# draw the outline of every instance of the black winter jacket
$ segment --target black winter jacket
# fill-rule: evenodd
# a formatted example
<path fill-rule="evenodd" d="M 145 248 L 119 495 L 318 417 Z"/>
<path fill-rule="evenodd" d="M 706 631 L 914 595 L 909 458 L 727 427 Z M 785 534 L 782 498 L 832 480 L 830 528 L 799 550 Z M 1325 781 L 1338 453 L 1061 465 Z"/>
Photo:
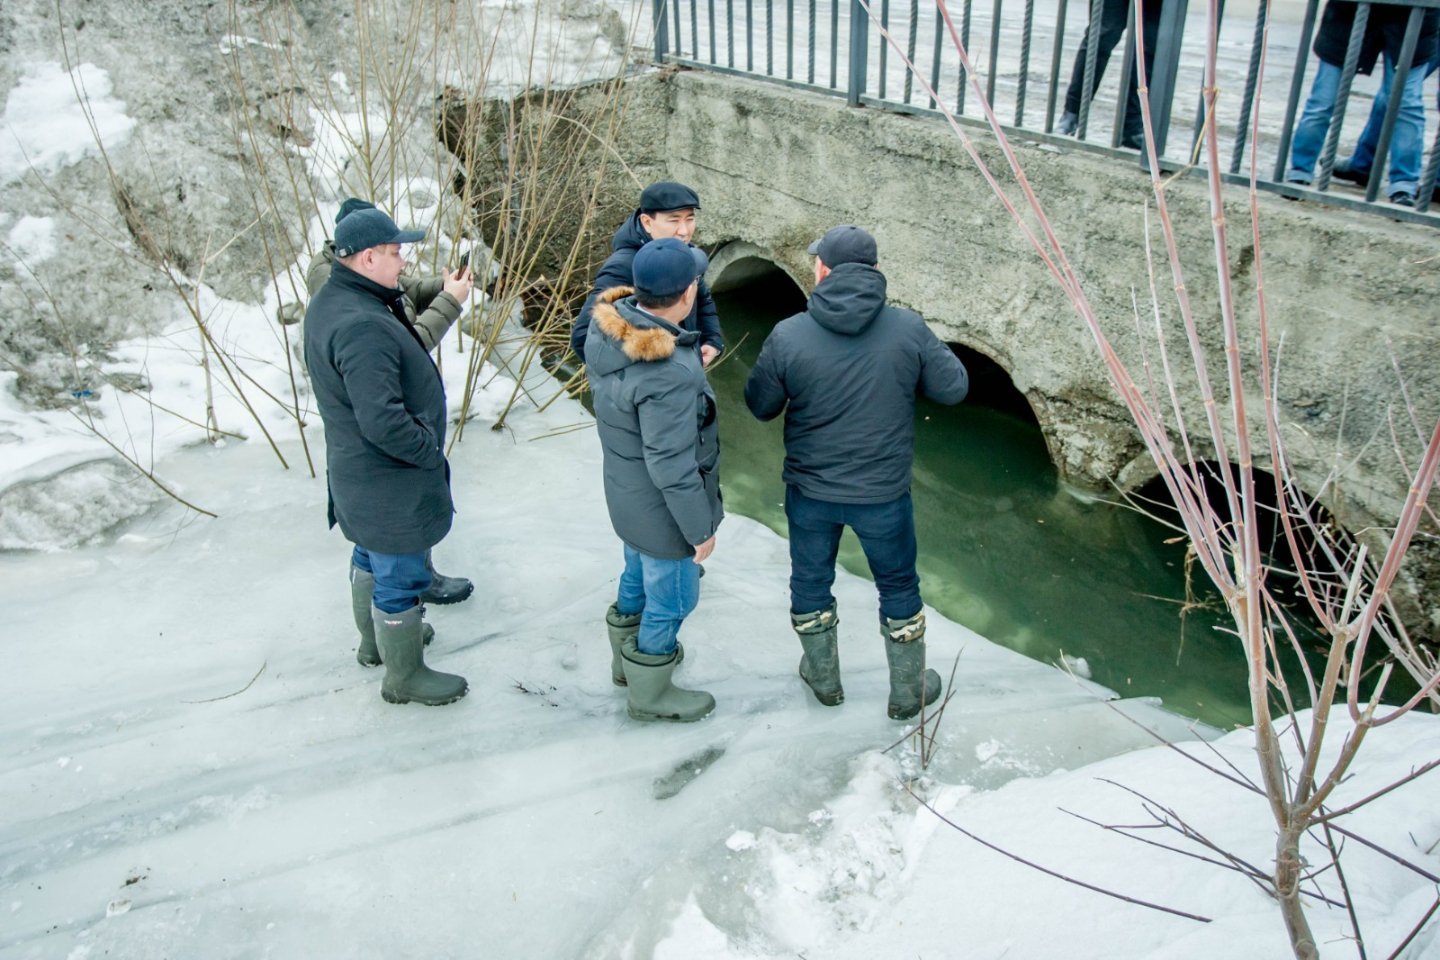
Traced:
<path fill-rule="evenodd" d="M 336 262 L 329 279 L 310 302 L 303 325 L 306 362 L 325 432 L 330 525 L 338 523 L 347 539 L 371 551 L 394 554 L 420 554 L 440 541 L 450 529 L 453 511 L 445 456 L 446 402 L 442 380 L 424 345 L 406 318 L 402 290 L 383 287 Z"/>
<path fill-rule="evenodd" d="M 1373 4 L 1370 9 L 1357 69 L 1360 74 L 1372 73 L 1382 51 L 1398 63 L 1411 8 L 1392 4 Z M 1326 6 L 1314 44 L 1314 51 L 1320 59 L 1335 66 L 1343 66 L 1356 11 L 1356 4 L 1347 0 L 1332 0 Z M 1440 31 L 1440 11 L 1426 10 L 1422 17 L 1418 43 L 1413 60 L 1413 68 L 1422 70 L 1435 53 Z"/>
<path fill-rule="evenodd" d="M 843 503 L 881 503 L 897 499 L 910 489 L 913 457 L 914 403 L 918 392 L 941 404 L 958 404 L 968 392 L 968 375 L 963 365 L 914 312 L 885 304 L 886 279 L 874 266 L 854 263 L 838 265 L 813 291 L 806 311 L 779 322 L 768 336 L 745 387 L 748 408 L 760 420 L 770 420 L 784 410 L 785 459 L 782 478 L 812 499 Z"/>
<path fill-rule="evenodd" d="M 606 260 L 597 274 L 591 290 L 572 327 L 571 344 L 578 357 L 585 358 L 585 343 L 596 303 L 604 292 L 616 287 L 633 287 L 633 260 L 639 249 L 653 239 L 640 223 L 640 213 L 638 209 L 617 229 L 612 238 L 612 253 Z M 709 345 L 723 352 L 724 344 L 717 311 L 707 284 L 701 279 L 694 307 L 681 328 L 698 334 L 694 348 L 698 351 L 700 346 Z"/>
<path fill-rule="evenodd" d="M 608 509 L 615 532 L 628 546 L 651 556 L 676 560 L 694 555 L 694 548 L 714 535 L 724 515 L 719 485 L 719 445 L 716 402 L 693 344 L 697 336 L 638 309 L 627 286 L 604 292 L 594 307 L 594 326 L 587 340 L 585 358 L 594 399 L 596 421 L 604 456 L 603 479 Z"/>

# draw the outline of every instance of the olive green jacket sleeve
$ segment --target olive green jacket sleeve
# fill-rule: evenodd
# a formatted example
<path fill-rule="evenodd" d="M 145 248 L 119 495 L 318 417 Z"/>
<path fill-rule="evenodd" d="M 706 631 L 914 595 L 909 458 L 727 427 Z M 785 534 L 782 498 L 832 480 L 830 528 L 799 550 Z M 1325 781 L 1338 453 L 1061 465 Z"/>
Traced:
<path fill-rule="evenodd" d="M 407 296 L 407 311 L 416 330 L 427 349 L 432 350 L 437 346 L 461 314 L 462 308 L 457 299 L 444 291 L 444 276 L 421 279 L 402 277 L 399 283 Z"/>

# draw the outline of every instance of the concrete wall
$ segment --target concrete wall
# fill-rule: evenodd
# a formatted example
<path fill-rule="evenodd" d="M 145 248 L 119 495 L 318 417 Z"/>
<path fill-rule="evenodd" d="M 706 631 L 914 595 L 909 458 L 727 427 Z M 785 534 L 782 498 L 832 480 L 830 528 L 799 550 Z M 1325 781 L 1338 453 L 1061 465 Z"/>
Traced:
<path fill-rule="evenodd" d="M 812 266 L 805 247 L 831 224 L 853 221 L 875 232 L 892 299 L 923 314 L 942 337 L 981 351 L 1006 369 L 1033 409 L 1063 478 L 1086 488 L 1136 488 L 1156 471 L 1106 374 L 1090 333 L 949 128 L 939 121 L 847 106 L 837 99 L 733 77 L 668 71 L 634 78 L 627 84 L 643 109 L 629 109 L 621 151 L 652 162 L 659 147 L 670 176 L 696 187 L 704 203 L 699 240 L 715 253 L 711 280 L 758 258 L 776 263 L 808 291 Z M 1398 365 L 1427 438 L 1440 412 L 1440 230 L 1261 195 L 1261 257 L 1251 238 L 1246 190 L 1227 189 L 1228 269 L 1242 328 L 1241 361 L 1253 370 L 1261 266 L 1273 346 L 1279 346 L 1281 418 L 1289 456 L 1306 491 L 1318 495 L 1344 526 L 1380 545 L 1408 490 L 1403 463 L 1414 465 L 1420 445 L 1399 389 Z M 1133 164 L 1039 142 L 1015 143 L 1021 164 L 1118 353 L 1144 382 L 1134 302 L 1151 331 L 1151 282 L 1146 263 L 1147 207 L 1159 309 L 1188 418 L 1203 433 L 1203 411 L 1182 333 L 1148 176 Z M 1224 364 L 1211 219 L 1202 179 L 1181 179 L 1167 189 L 1189 296 L 1216 386 L 1223 390 Z M 1428 523 L 1402 587 L 1409 621 L 1435 634 L 1440 623 L 1440 548 Z M 1019 207 L 1024 203 L 997 146 L 984 143 L 979 151 Z M 1253 374 L 1246 400 L 1260 410 Z M 1196 438 L 1199 457 L 1215 454 Z M 1152 335 L 1147 356 L 1159 362 Z"/>

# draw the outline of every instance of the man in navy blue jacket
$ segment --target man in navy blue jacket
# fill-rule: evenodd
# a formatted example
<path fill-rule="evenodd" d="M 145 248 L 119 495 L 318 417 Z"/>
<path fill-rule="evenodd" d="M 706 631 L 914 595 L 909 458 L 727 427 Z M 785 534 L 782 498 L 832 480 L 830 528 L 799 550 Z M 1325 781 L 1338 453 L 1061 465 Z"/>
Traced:
<path fill-rule="evenodd" d="M 464 678 L 427 669 L 423 660 L 424 627 L 419 599 L 430 583 L 426 554 L 450 530 L 453 511 L 445 453 L 446 401 L 443 382 L 422 340 L 407 318 L 398 276 L 406 263 L 400 245 L 423 239 L 424 231 L 402 231 L 384 211 L 370 209 L 352 213 L 336 224 L 334 264 L 329 279 L 308 304 L 304 330 L 306 364 L 325 431 L 330 526 L 337 524 L 353 544 L 352 571 L 373 577 L 373 661 L 386 664 L 381 697 L 391 703 L 419 702 L 438 706 L 459 699 L 468 689 Z M 360 662 L 367 661 L 363 630 Z"/>
<path fill-rule="evenodd" d="M 916 393 L 943 404 L 959 403 L 969 390 L 966 368 L 914 312 L 888 305 L 874 237 L 857 226 L 835 226 L 808 249 L 815 258 L 815 286 L 806 311 L 779 322 L 768 336 L 746 384 L 745 397 L 751 413 L 764 422 L 784 412 L 786 507 L 791 556 L 791 618 L 804 650 L 799 673 L 822 705 L 843 703 L 837 644 L 838 612 L 832 592 L 840 536 L 848 524 L 857 534 L 876 582 L 891 682 L 888 713 L 892 719 L 909 719 L 940 695 L 940 677 L 925 667 L 925 624 L 916 565 L 917 548 L 910 492 Z"/>
<path fill-rule="evenodd" d="M 612 239 L 612 252 L 600 269 L 572 328 L 571 343 L 576 355 L 585 358 L 585 344 L 597 301 L 608 290 L 618 287 L 630 287 L 633 281 L 632 266 L 636 253 L 651 240 L 673 238 L 691 245 L 696 229 L 700 201 L 695 191 L 689 187 L 672 181 L 662 181 L 649 185 L 641 194 L 639 206 L 616 231 Z M 717 311 L 706 282 L 701 278 L 693 307 L 680 325 L 681 329 L 696 334 L 694 349 L 698 350 L 703 365 L 707 366 L 725 349 Z"/>

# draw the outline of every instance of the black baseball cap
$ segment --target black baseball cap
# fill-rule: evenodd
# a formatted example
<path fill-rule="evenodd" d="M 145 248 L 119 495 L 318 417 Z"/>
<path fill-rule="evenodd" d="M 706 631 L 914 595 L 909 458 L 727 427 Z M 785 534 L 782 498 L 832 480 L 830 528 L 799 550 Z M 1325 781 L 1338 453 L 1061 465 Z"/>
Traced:
<path fill-rule="evenodd" d="M 819 258 L 827 267 L 833 268 L 842 264 L 852 262 L 875 265 L 879 262 L 876 241 L 868 232 L 858 226 L 846 224 L 831 228 L 818 240 L 809 246 L 808 253 Z"/>
<path fill-rule="evenodd" d="M 676 238 L 665 238 L 648 242 L 636 253 L 632 266 L 633 282 L 637 292 L 643 296 L 657 299 L 676 295 L 684 291 L 708 270 L 709 260 L 703 251 Z"/>
<path fill-rule="evenodd" d="M 337 224 L 335 232 L 335 257 L 343 259 L 369 248 L 390 243 L 414 243 L 424 238 L 425 230 L 401 230 L 391 217 L 379 209 L 356 209 L 342 218 Z"/>

